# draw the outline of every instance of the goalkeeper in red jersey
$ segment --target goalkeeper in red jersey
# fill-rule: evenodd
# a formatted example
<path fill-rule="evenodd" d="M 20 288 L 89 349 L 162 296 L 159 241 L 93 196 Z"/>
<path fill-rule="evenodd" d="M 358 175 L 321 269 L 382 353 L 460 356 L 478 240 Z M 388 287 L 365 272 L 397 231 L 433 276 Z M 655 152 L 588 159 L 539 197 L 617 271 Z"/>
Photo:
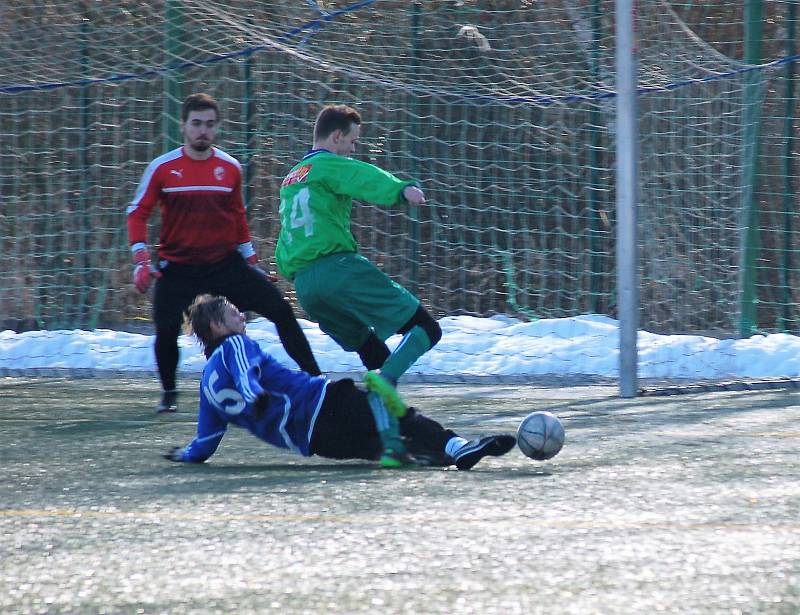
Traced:
<path fill-rule="evenodd" d="M 177 410 L 176 374 L 179 357 L 178 340 L 185 310 L 199 293 L 223 294 L 242 311 L 251 310 L 272 321 L 287 352 L 300 368 L 312 375 L 319 375 L 320 371 L 307 340 L 288 302 L 272 283 L 273 279 L 257 266 L 257 257 L 252 244 L 242 196 L 241 164 L 222 150 L 212 146 L 218 130 L 219 106 L 208 94 L 193 94 L 186 99 L 182 108 L 181 129 L 184 139 L 183 146 L 158 157 L 149 164 L 127 212 L 128 237 L 134 260 L 134 283 L 139 293 L 147 292 L 154 278 L 153 318 L 155 325 L 155 356 L 163 391 L 157 412 L 173 412 Z M 157 265 L 152 268 L 147 241 L 147 222 L 156 205 L 160 207 L 161 220 Z"/>
<path fill-rule="evenodd" d="M 424 192 L 412 181 L 404 181 L 375 166 L 349 157 L 353 153 L 360 134 L 361 118 L 355 109 L 342 105 L 326 106 L 315 120 L 313 148 L 291 170 L 282 183 L 280 194 L 280 232 L 275 256 L 280 273 L 294 282 L 299 302 L 312 319 L 345 350 L 357 352 L 368 371 L 364 379 L 368 388 L 381 394 L 390 410 L 398 416 L 403 414 L 404 406 L 395 389 L 398 380 L 416 360 L 435 345 L 441 338 L 441 328 L 416 297 L 393 281 L 358 252 L 358 247 L 350 227 L 353 198 L 384 206 L 425 203 Z M 404 337 L 391 354 L 384 341 L 397 332 Z"/>

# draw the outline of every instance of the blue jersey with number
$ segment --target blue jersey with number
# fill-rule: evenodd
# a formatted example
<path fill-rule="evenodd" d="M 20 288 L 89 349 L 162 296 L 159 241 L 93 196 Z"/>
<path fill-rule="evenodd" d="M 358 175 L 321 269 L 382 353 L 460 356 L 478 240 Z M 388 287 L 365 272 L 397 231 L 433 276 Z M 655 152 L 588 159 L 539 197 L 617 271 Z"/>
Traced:
<path fill-rule="evenodd" d="M 212 354 L 204 370 L 201 383 L 197 436 L 183 451 L 182 461 L 205 462 L 216 450 L 230 422 L 243 427 L 259 438 L 275 446 L 288 449 L 305 456 L 310 456 L 310 442 L 316 418 L 321 407 L 328 382 L 327 378 L 288 369 L 262 350 L 256 342 L 243 335 L 234 335 L 227 338 Z M 270 397 L 264 412 L 258 415 L 253 405 L 257 397 L 265 391 Z"/>

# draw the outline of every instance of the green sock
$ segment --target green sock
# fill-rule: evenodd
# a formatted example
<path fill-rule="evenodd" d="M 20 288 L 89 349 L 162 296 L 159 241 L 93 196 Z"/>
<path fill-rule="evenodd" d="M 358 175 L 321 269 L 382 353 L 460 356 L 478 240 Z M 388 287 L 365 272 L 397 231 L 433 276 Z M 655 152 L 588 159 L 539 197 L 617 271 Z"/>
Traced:
<path fill-rule="evenodd" d="M 431 345 L 430 339 L 424 329 L 416 325 L 405 335 L 398 346 L 390 355 L 380 369 L 380 374 L 395 384 L 399 379 L 417 360 L 421 356 L 430 349 Z"/>

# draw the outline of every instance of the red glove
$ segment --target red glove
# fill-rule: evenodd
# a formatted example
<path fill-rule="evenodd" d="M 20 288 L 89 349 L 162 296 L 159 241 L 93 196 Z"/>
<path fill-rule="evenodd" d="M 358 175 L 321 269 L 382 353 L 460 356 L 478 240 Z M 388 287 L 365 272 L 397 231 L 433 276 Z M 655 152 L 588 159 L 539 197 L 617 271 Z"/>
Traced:
<path fill-rule="evenodd" d="M 248 265 L 262 275 L 270 282 L 274 283 L 278 281 L 278 278 L 268 273 L 258 266 L 258 258 L 250 242 L 239 245 L 239 250 Z"/>
<path fill-rule="evenodd" d="M 152 271 L 150 263 L 148 250 L 143 248 L 134 253 L 133 258 L 134 262 L 133 281 L 135 288 L 141 293 L 147 293 L 151 283 L 151 278 L 159 278 L 163 275 L 158 271 Z"/>

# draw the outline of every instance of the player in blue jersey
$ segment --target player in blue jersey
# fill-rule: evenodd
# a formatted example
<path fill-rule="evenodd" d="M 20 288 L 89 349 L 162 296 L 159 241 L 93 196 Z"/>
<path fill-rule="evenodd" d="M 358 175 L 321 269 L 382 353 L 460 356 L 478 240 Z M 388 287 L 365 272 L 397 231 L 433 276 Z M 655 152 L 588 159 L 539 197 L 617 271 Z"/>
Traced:
<path fill-rule="evenodd" d="M 245 318 L 233 304 L 219 296 L 199 295 L 189 309 L 186 321 L 187 329 L 197 337 L 208 359 L 201 382 L 197 435 L 189 445 L 171 449 L 164 457 L 179 462 L 203 462 L 214 454 L 230 423 L 243 427 L 265 442 L 305 456 L 317 455 L 330 458 L 379 460 L 384 467 L 399 467 L 407 465 L 454 465 L 461 470 L 468 470 L 484 457 L 503 455 L 515 445 L 515 436 L 507 434 L 495 435 L 469 441 L 412 408 L 399 420 L 390 415 L 377 395 L 357 388 L 351 379 L 334 380 L 288 369 L 262 350 L 256 342 L 245 335 Z M 399 430 L 400 438 L 392 426 Z"/>

